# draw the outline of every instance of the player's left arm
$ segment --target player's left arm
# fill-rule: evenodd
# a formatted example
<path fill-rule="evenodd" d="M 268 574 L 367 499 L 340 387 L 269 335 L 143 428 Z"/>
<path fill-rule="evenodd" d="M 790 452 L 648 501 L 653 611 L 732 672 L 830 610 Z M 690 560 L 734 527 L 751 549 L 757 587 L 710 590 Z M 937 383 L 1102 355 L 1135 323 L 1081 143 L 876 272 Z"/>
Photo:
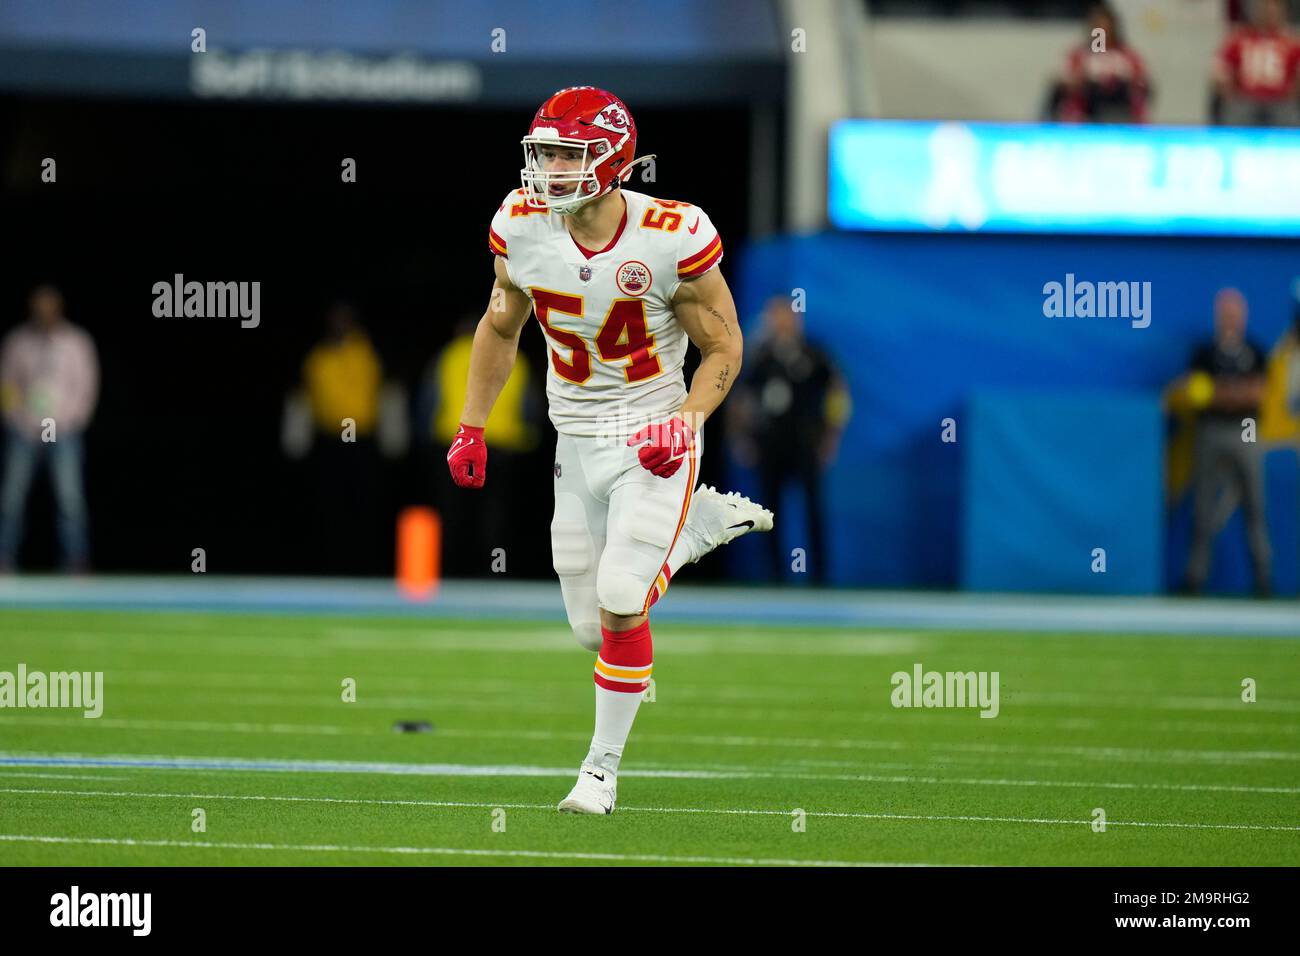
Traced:
<path fill-rule="evenodd" d="M 684 458 L 693 446 L 693 435 L 727 395 L 740 371 L 743 347 L 742 338 L 731 293 L 719 270 L 713 268 L 699 276 L 682 281 L 671 300 L 674 314 L 689 338 L 701 351 L 702 359 L 693 377 L 690 390 L 680 412 L 667 422 L 649 425 L 635 433 L 628 441 L 629 446 L 637 447 L 641 465 L 659 477 L 670 478 L 679 469 Z"/>
<path fill-rule="evenodd" d="M 681 410 L 681 417 L 696 431 L 718 407 L 732 387 L 742 369 L 743 339 L 732 294 L 720 270 L 714 267 L 698 277 L 681 282 L 672 300 L 674 314 L 691 341 L 701 352 L 701 361 L 692 379 L 690 390 Z"/>

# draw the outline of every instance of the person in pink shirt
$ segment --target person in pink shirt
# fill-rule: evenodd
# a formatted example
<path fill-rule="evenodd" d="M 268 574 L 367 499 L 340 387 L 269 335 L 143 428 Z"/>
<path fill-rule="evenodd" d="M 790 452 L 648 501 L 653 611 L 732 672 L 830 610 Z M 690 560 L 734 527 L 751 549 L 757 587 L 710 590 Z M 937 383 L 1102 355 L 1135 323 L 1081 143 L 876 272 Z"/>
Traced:
<path fill-rule="evenodd" d="M 46 462 L 57 505 L 58 531 L 65 570 L 77 572 L 88 568 L 87 512 L 83 478 L 83 434 L 92 417 L 99 389 L 99 365 L 92 337 L 65 317 L 63 296 L 54 286 L 40 285 L 29 296 L 30 318 L 7 334 L 0 346 L 0 405 L 5 431 L 3 473 L 0 482 L 0 571 L 13 571 L 22 538 L 24 513 L 32 481 L 41 462 Z"/>

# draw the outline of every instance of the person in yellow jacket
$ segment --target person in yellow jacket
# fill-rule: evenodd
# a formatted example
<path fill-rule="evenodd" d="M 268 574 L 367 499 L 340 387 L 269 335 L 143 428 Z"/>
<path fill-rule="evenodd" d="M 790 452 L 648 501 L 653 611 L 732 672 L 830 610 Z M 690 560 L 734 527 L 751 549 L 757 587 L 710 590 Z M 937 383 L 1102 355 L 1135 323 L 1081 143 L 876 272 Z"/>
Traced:
<path fill-rule="evenodd" d="M 1166 391 L 1171 404 L 1194 421 L 1190 480 L 1193 496 L 1193 524 L 1184 591 L 1191 594 L 1200 593 L 1208 578 L 1214 540 L 1226 520 L 1225 493 L 1242 506 L 1258 596 L 1267 596 L 1271 589 L 1271 553 L 1265 508 L 1262 452 L 1258 440 L 1243 440 L 1244 422 L 1253 419 L 1257 427 L 1264 398 L 1266 367 L 1264 352 L 1247 335 L 1248 302 L 1238 289 L 1221 288 L 1214 301 L 1214 335 L 1195 350 L 1187 373 Z"/>
<path fill-rule="evenodd" d="M 498 464 L 495 479 L 474 496 L 457 495 L 440 450 L 453 444 L 465 398 L 469 362 L 478 315 L 458 323 L 452 338 L 431 361 L 425 374 L 417 418 L 425 437 L 431 440 L 434 497 L 443 526 L 443 573 L 449 576 L 482 576 L 508 568 L 509 556 L 517 538 L 513 531 L 521 524 L 515 511 L 521 499 L 512 483 L 514 477 L 528 471 L 505 463 L 509 459 L 532 452 L 539 442 L 536 421 L 541 409 L 533 394 L 534 380 L 527 360 L 521 353 L 485 425 L 492 438 L 492 453 Z"/>
<path fill-rule="evenodd" d="M 370 573 L 382 563 L 381 464 L 375 438 L 383 379 L 382 363 L 354 308 L 346 302 L 336 302 L 326 311 L 324 335 L 308 353 L 302 365 L 301 388 L 310 411 L 314 434 L 310 449 L 311 484 L 314 495 L 313 528 L 316 540 L 312 559 L 333 575 Z"/>
<path fill-rule="evenodd" d="M 1278 340 L 1269 355 L 1264 396 L 1260 409 L 1259 440 L 1266 443 L 1294 445 L 1300 454 L 1300 277 L 1292 288 L 1296 303 L 1296 320 Z"/>
<path fill-rule="evenodd" d="M 454 440 L 459 424 L 459 414 L 464 401 L 475 326 L 462 323 L 457 326 L 455 337 L 445 346 L 432 363 L 430 374 L 436 393 L 436 406 L 433 410 L 432 437 L 436 447 L 449 446 Z M 527 361 L 518 355 L 513 370 L 488 418 L 486 429 L 492 435 L 492 451 L 525 452 L 535 447 L 537 442 L 536 431 L 527 419 L 527 406 L 529 401 L 530 373 Z"/>
<path fill-rule="evenodd" d="M 1279 339 L 1270 353 L 1266 374 L 1265 393 L 1260 412 L 1259 437 L 1261 442 L 1276 446 L 1291 446 L 1300 458 L 1300 276 L 1293 283 L 1292 291 L 1295 302 L 1295 321 Z"/>
<path fill-rule="evenodd" d="M 1275 448 L 1290 446 L 1300 455 L 1300 277 L 1292 287 L 1296 302 L 1296 321 L 1281 336 L 1270 351 L 1264 366 L 1257 412 L 1257 444 L 1262 453 Z M 1167 450 L 1167 491 L 1171 504 L 1181 497 L 1191 483 L 1193 476 L 1193 453 L 1197 420 L 1216 399 L 1215 377 L 1198 368 L 1181 376 L 1166 389 L 1164 395 L 1166 409 L 1174 416 L 1175 424 Z"/>

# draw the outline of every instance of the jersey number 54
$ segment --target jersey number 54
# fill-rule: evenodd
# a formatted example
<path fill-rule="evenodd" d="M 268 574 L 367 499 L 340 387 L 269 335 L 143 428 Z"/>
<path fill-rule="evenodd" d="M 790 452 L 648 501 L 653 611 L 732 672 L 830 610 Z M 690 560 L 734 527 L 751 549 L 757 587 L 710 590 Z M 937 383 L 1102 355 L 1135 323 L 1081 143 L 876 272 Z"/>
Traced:
<path fill-rule="evenodd" d="M 636 298 L 615 299 L 611 305 L 594 340 L 597 356 L 608 365 L 625 359 L 624 373 L 629 383 L 644 381 L 661 373 L 662 369 L 658 356 L 654 353 L 655 337 L 648 334 L 644 300 Z M 555 349 L 550 350 L 552 366 L 561 378 L 579 385 L 586 383 L 592 375 L 591 352 L 587 342 L 578 333 L 553 326 L 550 319 L 554 313 L 581 318 L 585 315 L 583 296 L 573 295 L 534 287 L 530 289 L 537 317 L 547 336 L 556 344 L 569 350 L 572 358 L 566 363 Z"/>

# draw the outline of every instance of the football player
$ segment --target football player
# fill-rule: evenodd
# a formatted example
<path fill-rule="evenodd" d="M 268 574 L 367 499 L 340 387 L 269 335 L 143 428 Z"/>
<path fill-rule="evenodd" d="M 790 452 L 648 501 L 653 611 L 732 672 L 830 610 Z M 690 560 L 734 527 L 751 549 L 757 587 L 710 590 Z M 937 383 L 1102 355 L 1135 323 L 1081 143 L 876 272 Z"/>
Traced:
<path fill-rule="evenodd" d="M 485 422 L 514 364 L 521 330 L 534 313 L 547 341 L 550 363 L 547 384 L 549 415 L 558 433 L 554 470 L 553 557 L 571 628 L 582 647 L 595 652 L 595 732 L 572 792 L 557 806 L 563 812 L 608 814 L 614 810 L 620 758 L 653 667 L 648 612 L 683 565 L 752 530 L 771 530 L 773 514 L 742 496 L 697 485 L 704 423 L 724 399 L 741 369 L 742 338 L 731 293 L 718 268 L 723 252 L 721 239 L 705 212 L 690 203 L 660 200 L 621 187 L 644 159 L 635 159 L 636 127 L 626 106 L 614 95 L 590 86 L 557 91 L 538 109 L 523 143 L 522 186 L 502 201 L 487 234 L 496 274 L 491 301 L 475 333 L 461 424 L 447 458 L 453 479 L 459 487 L 480 488 L 486 479 Z M 687 391 L 682 370 L 688 339 L 700 349 L 702 359 Z"/>

